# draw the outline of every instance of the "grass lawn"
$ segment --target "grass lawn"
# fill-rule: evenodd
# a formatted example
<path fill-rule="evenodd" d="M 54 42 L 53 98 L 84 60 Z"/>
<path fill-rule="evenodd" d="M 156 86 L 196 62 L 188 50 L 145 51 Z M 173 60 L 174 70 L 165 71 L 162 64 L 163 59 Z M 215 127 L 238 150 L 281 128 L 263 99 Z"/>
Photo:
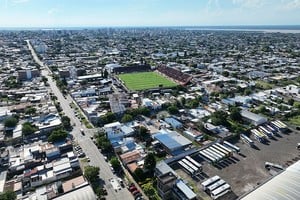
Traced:
<path fill-rule="evenodd" d="M 295 116 L 291 118 L 288 120 L 289 122 L 290 123 L 297 126 L 300 126 L 300 115 L 296 116 Z"/>
<path fill-rule="evenodd" d="M 269 83 L 265 81 L 259 80 L 255 82 L 257 83 L 256 84 L 262 88 L 265 89 L 272 89 L 274 86 L 274 84 Z"/>
<path fill-rule="evenodd" d="M 125 84 L 128 89 L 133 90 L 145 90 L 147 89 L 158 88 L 160 84 L 161 86 L 165 88 L 172 87 L 176 86 L 177 84 L 170 80 L 166 78 L 155 72 L 142 72 L 140 73 L 133 73 L 121 74 L 117 76 L 125 83 Z"/>

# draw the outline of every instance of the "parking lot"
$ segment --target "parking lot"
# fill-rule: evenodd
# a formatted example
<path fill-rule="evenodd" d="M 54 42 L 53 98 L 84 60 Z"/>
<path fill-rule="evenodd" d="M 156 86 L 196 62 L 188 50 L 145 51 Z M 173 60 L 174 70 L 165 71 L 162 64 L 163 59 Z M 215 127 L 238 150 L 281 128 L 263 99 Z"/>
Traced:
<path fill-rule="evenodd" d="M 218 175 L 231 185 L 233 193 L 229 195 L 225 195 L 223 199 L 234 199 L 238 196 L 250 191 L 271 177 L 271 173 L 264 168 L 265 162 L 272 162 L 286 167 L 300 159 L 300 151 L 296 149 L 297 144 L 300 140 L 300 133 L 292 132 L 288 134 L 280 134 L 280 136 L 270 140 L 269 144 L 263 144 L 256 141 L 252 138 L 255 142 L 256 148 L 251 148 L 248 144 L 243 144 L 240 140 L 237 142 L 231 142 L 241 148 L 241 155 L 234 154 L 233 158 L 227 159 L 216 166 L 211 165 L 204 161 L 200 162 L 203 166 L 203 174 L 198 178 L 192 178 L 186 173 L 178 167 L 176 165 L 172 166 L 181 177 L 189 182 L 194 187 L 200 198 L 205 199 L 211 199 L 201 188 L 200 183 L 204 181 L 206 178 Z M 196 155 L 197 160 L 201 161 L 200 157 Z"/>

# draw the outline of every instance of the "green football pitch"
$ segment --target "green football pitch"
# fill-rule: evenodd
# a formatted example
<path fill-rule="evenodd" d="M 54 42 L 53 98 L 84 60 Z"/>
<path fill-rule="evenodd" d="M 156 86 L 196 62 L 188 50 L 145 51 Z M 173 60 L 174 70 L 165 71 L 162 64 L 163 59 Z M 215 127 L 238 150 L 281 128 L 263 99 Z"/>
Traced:
<path fill-rule="evenodd" d="M 123 81 L 126 87 L 130 90 L 144 90 L 148 89 L 159 88 L 160 86 L 164 88 L 168 88 L 176 86 L 177 84 L 170 80 L 155 72 L 143 72 L 139 73 L 132 73 L 122 74 L 118 75 L 119 79 Z"/>

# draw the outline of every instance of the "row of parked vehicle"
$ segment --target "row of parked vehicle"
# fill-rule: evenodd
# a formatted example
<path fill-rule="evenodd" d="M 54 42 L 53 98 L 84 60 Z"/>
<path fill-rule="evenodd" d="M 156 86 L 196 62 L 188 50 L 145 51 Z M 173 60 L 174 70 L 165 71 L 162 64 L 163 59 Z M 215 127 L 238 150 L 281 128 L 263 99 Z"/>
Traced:
<path fill-rule="evenodd" d="M 87 155 L 83 152 L 82 148 L 78 145 L 74 146 L 74 149 L 78 157 L 81 158 L 85 157 Z"/>
<path fill-rule="evenodd" d="M 128 188 L 128 189 L 132 194 L 134 196 L 135 200 L 143 200 L 144 198 L 143 199 L 142 195 L 135 185 L 134 183 L 131 183 Z"/>

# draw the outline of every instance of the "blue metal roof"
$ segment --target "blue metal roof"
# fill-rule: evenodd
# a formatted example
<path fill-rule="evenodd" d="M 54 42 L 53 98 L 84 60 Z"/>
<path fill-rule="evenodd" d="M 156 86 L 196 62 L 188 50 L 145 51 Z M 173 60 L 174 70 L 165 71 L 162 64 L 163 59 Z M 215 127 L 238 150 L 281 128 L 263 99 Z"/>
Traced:
<path fill-rule="evenodd" d="M 171 150 L 179 148 L 183 146 L 183 145 L 179 143 L 179 142 L 174 139 L 168 134 L 167 134 L 158 133 L 154 135 L 154 138 L 158 140 L 165 146 Z"/>

